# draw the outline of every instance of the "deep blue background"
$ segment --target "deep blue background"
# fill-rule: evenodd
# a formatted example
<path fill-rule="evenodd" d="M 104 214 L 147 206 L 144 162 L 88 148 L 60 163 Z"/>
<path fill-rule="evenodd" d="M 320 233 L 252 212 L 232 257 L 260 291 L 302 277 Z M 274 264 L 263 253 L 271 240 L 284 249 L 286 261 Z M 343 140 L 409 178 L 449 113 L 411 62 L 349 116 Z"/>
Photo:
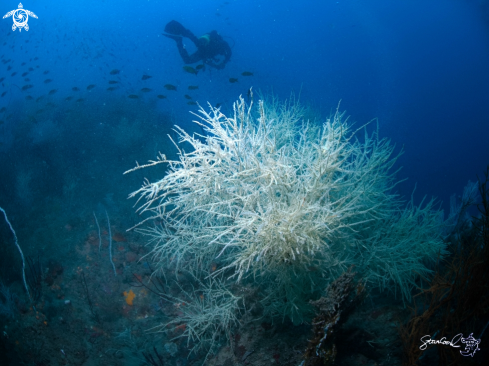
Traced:
<path fill-rule="evenodd" d="M 59 101 L 69 96 L 74 85 L 98 85 L 93 91 L 101 105 L 108 101 L 108 92 L 99 86 L 108 81 L 110 69 L 121 69 L 122 88 L 112 93 L 131 94 L 146 86 L 158 91 L 165 84 L 200 85 L 194 97 L 200 102 L 223 103 L 227 107 L 250 87 L 287 98 L 292 91 L 299 95 L 302 102 L 312 105 L 326 117 L 339 103 L 359 126 L 375 117 L 379 119 L 381 136 L 389 138 L 406 151 L 399 162 L 404 167 L 399 176 L 410 178 L 400 187 L 402 194 L 409 195 L 417 181 L 416 199 L 425 194 L 438 197 L 446 203 L 452 193 L 460 194 L 466 181 L 482 174 L 489 161 L 489 22 L 484 2 L 459 0 L 339 1 L 232 0 L 226 1 L 181 0 L 177 1 L 72 1 L 32 0 L 23 2 L 24 8 L 34 12 L 40 19 L 29 18 L 30 31 L 11 32 L 12 18 L 0 21 L 0 41 L 2 58 L 11 59 L 15 69 L 7 73 L 0 64 L 3 80 L 0 92 L 8 91 L 0 101 L 0 108 L 23 102 L 24 95 L 14 85 L 21 87 L 24 83 L 20 75 L 9 76 L 22 63 L 39 56 L 40 70 L 50 70 L 51 84 L 44 84 L 45 75 L 40 72 L 30 75 L 34 98 L 56 88 Z M 210 70 L 196 76 L 185 73 L 174 43 L 161 35 L 165 24 L 174 18 L 198 35 L 215 29 L 233 45 L 233 58 L 223 71 Z M 181 126 L 193 120 L 182 93 L 168 93 L 168 100 L 158 101 L 158 108 L 171 114 Z M 0 151 L 7 152 L 15 142 L 9 138 L 9 122 L 5 121 L 0 127 Z M 4 14 L 18 6 L 16 1 L 2 1 L 0 13 Z M 240 75 L 244 71 L 254 72 L 254 76 L 245 78 Z M 141 74 L 152 74 L 151 80 L 141 81 Z M 156 100 L 156 92 L 143 96 L 148 100 Z M 229 83 L 231 77 L 239 78 L 239 83 Z M 152 158 L 142 155 L 141 160 Z"/>

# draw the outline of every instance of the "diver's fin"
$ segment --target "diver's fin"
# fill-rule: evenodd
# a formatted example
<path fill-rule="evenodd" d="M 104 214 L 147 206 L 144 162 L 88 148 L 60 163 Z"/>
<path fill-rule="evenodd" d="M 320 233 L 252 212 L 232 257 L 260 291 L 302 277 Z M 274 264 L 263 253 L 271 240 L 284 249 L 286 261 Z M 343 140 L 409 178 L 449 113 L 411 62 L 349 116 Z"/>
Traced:
<path fill-rule="evenodd" d="M 173 20 L 166 24 L 164 31 L 167 33 L 178 36 L 183 35 L 187 32 L 187 30 L 183 25 L 178 22 L 174 20 Z"/>
<path fill-rule="evenodd" d="M 182 42 L 182 36 L 180 36 L 169 34 L 165 34 L 163 33 L 162 35 L 169 38 L 174 40 L 178 42 Z"/>

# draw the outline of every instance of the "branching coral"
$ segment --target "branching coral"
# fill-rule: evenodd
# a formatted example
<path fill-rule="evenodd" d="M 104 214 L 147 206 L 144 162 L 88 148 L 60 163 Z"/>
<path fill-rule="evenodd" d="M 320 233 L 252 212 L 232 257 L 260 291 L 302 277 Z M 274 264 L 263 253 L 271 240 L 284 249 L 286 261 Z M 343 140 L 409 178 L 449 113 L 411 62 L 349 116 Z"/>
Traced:
<path fill-rule="evenodd" d="M 179 160 L 171 161 L 161 154 L 157 160 L 131 170 L 167 162 L 169 168 L 167 174 L 157 182 L 146 181 L 140 189 L 130 195 L 144 201 L 138 210 L 142 213 L 148 212 L 162 224 L 138 230 L 149 235 L 153 249 L 151 255 L 161 273 L 171 265 L 214 276 L 221 274 L 239 281 L 252 280 L 262 287 L 270 309 L 288 316 L 300 316 L 314 292 L 342 273 L 354 263 L 371 284 L 383 286 L 393 282 L 407 298 L 416 270 L 423 271 L 423 259 L 432 259 L 443 246 L 438 233 L 439 215 L 430 203 L 423 209 L 411 205 L 402 211 L 400 199 L 391 192 L 396 183 L 391 169 L 397 157 L 392 155 L 394 148 L 387 139 L 379 139 L 377 132 L 357 138 L 358 130 L 352 132 L 343 114 L 338 111 L 319 128 L 302 120 L 303 111 L 297 103 L 272 103 L 269 107 L 261 100 L 257 107 L 248 106 L 241 97 L 234 105 L 234 116 L 228 117 L 211 105 L 208 112 L 200 108 L 197 122 L 207 134 L 193 137 L 177 126 Z M 212 273 L 209 269 L 214 261 L 219 261 L 219 269 Z M 183 146 L 191 146 L 188 152 Z"/>
<path fill-rule="evenodd" d="M 220 339 L 229 340 L 229 332 L 240 323 L 237 317 L 243 306 L 243 302 L 242 298 L 234 295 L 219 282 L 214 279 L 208 279 L 207 284 L 199 283 L 199 288 L 189 292 L 181 289 L 182 296 L 177 298 L 167 295 L 162 295 L 162 297 L 172 302 L 182 314 L 180 316 L 163 325 L 159 325 L 151 330 L 159 332 L 167 331 L 167 328 L 172 326 L 182 331 L 183 333 L 174 338 L 186 337 L 189 348 L 195 352 L 202 349 L 208 349 L 207 357 L 214 351 L 215 345 L 219 344 Z"/>

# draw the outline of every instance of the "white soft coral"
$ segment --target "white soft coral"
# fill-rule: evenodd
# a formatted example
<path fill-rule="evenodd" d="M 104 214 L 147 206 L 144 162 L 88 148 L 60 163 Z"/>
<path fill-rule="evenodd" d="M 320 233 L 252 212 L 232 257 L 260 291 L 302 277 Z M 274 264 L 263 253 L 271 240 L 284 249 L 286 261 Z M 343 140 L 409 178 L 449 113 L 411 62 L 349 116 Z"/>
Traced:
<path fill-rule="evenodd" d="M 413 241 L 405 238 L 413 228 L 397 196 L 391 193 L 396 181 L 390 171 L 397 157 L 392 157 L 393 147 L 387 140 L 378 138 L 378 133 L 366 134 L 359 140 L 338 111 L 319 128 L 300 121 L 303 111 L 296 103 L 280 104 L 274 101 L 269 106 L 260 100 L 257 110 L 240 99 L 234 104 L 234 115 L 228 118 L 219 110 L 210 106 L 210 113 L 200 108 L 197 122 L 206 132 L 205 136 L 194 137 L 177 127 L 180 146 L 187 142 L 192 148 L 188 153 L 179 147 L 179 161 L 171 161 L 162 157 L 148 165 L 169 163 L 169 172 L 157 183 L 146 182 L 141 189 L 131 195 L 147 199 L 139 210 L 151 212 L 163 222 L 162 226 L 141 230 L 152 237 L 154 259 L 161 270 L 174 263 L 195 273 L 210 273 L 211 263 L 219 260 L 220 266 L 212 275 L 222 273 L 240 280 L 251 275 L 263 287 L 268 299 L 288 299 L 287 309 L 298 310 L 297 302 L 307 302 L 318 283 L 332 280 L 353 264 L 362 269 L 362 275 L 375 284 L 383 286 L 385 277 L 400 286 L 404 295 L 409 296 L 408 286 L 413 283 L 413 272 L 406 267 L 411 262 L 413 269 L 422 270 L 423 248 L 429 247 L 429 257 L 443 246 L 433 217 L 437 215 L 430 204 L 423 212 L 424 218 Z M 412 257 L 389 256 L 389 246 L 396 240 L 418 249 L 404 248 L 403 252 Z M 381 265 L 385 260 L 403 260 L 392 265 Z M 387 234 L 385 223 L 392 227 Z M 298 286 L 294 281 L 306 281 Z M 378 235 L 382 227 L 383 237 Z M 411 205 L 407 210 L 417 209 Z"/>

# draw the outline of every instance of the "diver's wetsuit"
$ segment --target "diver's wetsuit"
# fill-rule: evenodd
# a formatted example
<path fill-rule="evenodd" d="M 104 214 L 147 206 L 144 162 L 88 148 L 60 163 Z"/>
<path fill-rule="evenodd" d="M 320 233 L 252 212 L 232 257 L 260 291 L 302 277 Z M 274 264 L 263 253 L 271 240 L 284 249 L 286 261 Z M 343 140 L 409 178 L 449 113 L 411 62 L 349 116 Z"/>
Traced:
<path fill-rule="evenodd" d="M 173 20 L 165 26 L 165 32 L 169 33 L 164 35 L 175 40 L 180 54 L 185 64 L 190 64 L 202 61 L 206 64 L 217 69 L 223 69 L 225 65 L 230 59 L 232 53 L 229 44 L 214 30 L 209 33 L 199 38 L 198 38 L 189 30 L 185 28 L 179 23 Z M 190 55 L 188 53 L 183 44 L 183 36 L 191 40 L 197 48 L 197 51 Z"/>

